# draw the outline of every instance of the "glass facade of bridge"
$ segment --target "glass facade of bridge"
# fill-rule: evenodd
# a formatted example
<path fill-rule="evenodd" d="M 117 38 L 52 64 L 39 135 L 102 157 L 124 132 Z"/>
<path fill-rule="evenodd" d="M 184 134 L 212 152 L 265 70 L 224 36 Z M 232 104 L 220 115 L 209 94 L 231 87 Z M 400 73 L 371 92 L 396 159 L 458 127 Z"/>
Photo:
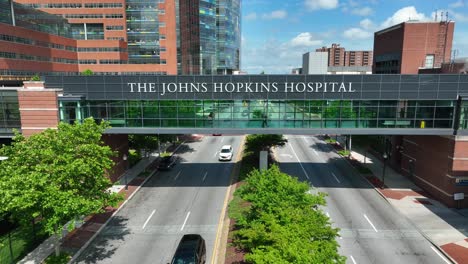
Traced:
<path fill-rule="evenodd" d="M 343 128 L 453 128 L 454 114 L 456 101 L 444 100 L 406 100 L 402 101 L 394 100 L 366 101 L 356 100 L 209 100 L 140 101 L 85 101 L 78 102 L 60 102 L 60 120 L 67 122 L 73 122 L 87 117 L 108 120 L 112 127 L 135 127 L 180 128 L 188 127 L 201 128 Z M 466 120 L 467 116 L 462 114 L 461 118 Z M 468 122 L 462 120 L 461 125 Z"/>

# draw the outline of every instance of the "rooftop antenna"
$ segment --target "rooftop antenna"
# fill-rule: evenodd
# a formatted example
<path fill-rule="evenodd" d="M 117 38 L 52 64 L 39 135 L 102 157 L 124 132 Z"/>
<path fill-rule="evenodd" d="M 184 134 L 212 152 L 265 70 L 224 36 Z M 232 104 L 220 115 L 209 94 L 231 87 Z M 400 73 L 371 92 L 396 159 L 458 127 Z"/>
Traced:
<path fill-rule="evenodd" d="M 437 14 L 438 10 L 436 8 L 435 13 L 435 22 L 437 22 L 437 16 L 438 12 Z"/>
<path fill-rule="evenodd" d="M 449 21 L 448 10 L 446 13 L 446 22 L 448 22 Z"/>

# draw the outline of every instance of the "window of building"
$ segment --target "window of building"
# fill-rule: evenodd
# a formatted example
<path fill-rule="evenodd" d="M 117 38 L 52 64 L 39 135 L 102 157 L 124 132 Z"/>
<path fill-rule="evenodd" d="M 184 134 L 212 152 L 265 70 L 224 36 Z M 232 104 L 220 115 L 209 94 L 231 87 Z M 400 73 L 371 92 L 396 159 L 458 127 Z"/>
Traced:
<path fill-rule="evenodd" d="M 433 68 L 434 66 L 434 57 L 436 57 L 432 54 L 428 54 L 430 55 L 426 55 L 425 62 L 425 68 Z"/>

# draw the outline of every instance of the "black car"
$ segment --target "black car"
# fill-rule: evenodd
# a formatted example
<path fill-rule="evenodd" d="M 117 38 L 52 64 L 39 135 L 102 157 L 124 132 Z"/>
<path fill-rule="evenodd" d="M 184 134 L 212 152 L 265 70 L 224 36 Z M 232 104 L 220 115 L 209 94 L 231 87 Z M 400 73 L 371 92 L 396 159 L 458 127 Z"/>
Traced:
<path fill-rule="evenodd" d="M 158 165 L 158 169 L 161 170 L 168 170 L 172 168 L 175 165 L 177 161 L 177 157 L 173 155 L 169 156 L 162 157 Z"/>
<path fill-rule="evenodd" d="M 173 258 L 170 264 L 204 264 L 206 261 L 206 249 L 205 240 L 198 234 L 185 234 L 182 238 L 177 248 Z"/>

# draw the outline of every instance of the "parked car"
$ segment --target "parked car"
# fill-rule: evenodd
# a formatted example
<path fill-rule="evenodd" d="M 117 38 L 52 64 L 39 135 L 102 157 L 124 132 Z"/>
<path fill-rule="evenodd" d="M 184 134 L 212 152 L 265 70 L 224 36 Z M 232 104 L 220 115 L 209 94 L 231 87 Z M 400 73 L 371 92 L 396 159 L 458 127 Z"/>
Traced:
<path fill-rule="evenodd" d="M 186 234 L 181 239 L 177 248 L 170 264 L 202 264 L 206 263 L 206 249 L 205 240 L 198 234 Z"/>
<path fill-rule="evenodd" d="M 219 154 L 219 159 L 220 161 L 227 160 L 232 160 L 233 153 L 232 146 L 230 145 L 223 145 Z"/>
<path fill-rule="evenodd" d="M 158 169 L 161 170 L 168 170 L 172 168 L 172 167 L 176 165 L 177 160 L 177 156 L 173 155 L 169 156 L 162 157 L 158 165 Z"/>

